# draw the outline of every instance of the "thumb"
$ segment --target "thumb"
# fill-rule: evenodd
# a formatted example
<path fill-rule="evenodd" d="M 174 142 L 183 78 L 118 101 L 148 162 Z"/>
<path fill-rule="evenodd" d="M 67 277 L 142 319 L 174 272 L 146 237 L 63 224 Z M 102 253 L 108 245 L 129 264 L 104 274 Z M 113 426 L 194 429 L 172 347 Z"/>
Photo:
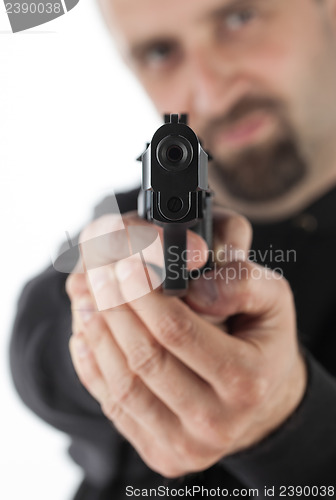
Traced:
<path fill-rule="evenodd" d="M 198 313 L 210 315 L 225 321 L 230 317 L 238 315 L 244 315 L 254 318 L 268 317 L 272 316 L 282 308 L 284 301 L 291 300 L 291 295 L 288 283 L 281 275 L 270 269 L 265 268 L 249 261 L 235 261 L 221 267 L 216 264 L 211 272 L 205 274 L 197 280 L 193 280 L 190 284 L 186 301 L 191 308 Z"/>
<path fill-rule="evenodd" d="M 239 214 L 228 209 L 220 207 L 216 207 L 214 211 L 213 219 L 214 223 L 214 261 L 222 265 L 228 262 L 239 260 L 246 260 L 249 252 L 252 240 L 252 229 L 251 225 L 247 219 Z"/>

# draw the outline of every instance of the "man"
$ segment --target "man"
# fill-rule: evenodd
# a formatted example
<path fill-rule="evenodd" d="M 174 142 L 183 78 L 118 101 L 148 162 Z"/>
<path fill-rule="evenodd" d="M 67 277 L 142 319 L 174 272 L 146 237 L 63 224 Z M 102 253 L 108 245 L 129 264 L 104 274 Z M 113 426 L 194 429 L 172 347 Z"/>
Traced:
<path fill-rule="evenodd" d="M 232 279 L 215 279 L 214 272 L 192 282 L 185 301 L 155 291 L 132 301 L 132 292 L 139 284 L 142 270 L 135 258 L 119 263 L 69 277 L 66 286 L 73 312 L 70 348 L 74 368 L 85 389 L 80 385 L 65 347 L 71 320 L 69 303 L 64 293 L 64 277 L 50 269 L 26 287 L 21 302 L 12 343 L 12 363 L 15 382 L 24 400 L 43 418 L 72 436 L 71 454 L 87 475 L 77 499 L 123 498 L 133 495 L 147 496 L 150 487 L 197 487 L 227 489 L 228 495 L 246 497 L 249 489 L 277 497 L 306 495 L 334 496 L 336 448 L 336 396 L 333 321 L 335 267 L 328 264 L 336 245 L 333 217 L 336 200 L 336 156 L 334 134 L 336 123 L 336 0 L 184 0 L 101 0 L 102 9 L 123 57 L 136 74 L 160 112 L 187 111 L 191 125 L 215 158 L 210 170 L 210 185 L 214 188 L 217 207 L 215 221 L 216 247 L 235 249 L 221 268 L 235 272 Z M 240 257 L 250 250 L 251 232 L 246 219 L 222 207 L 226 206 L 247 216 L 254 226 L 253 246 L 261 264 L 278 267 L 271 250 L 295 251 L 295 260 L 280 263 L 287 280 L 268 268 Z M 121 228 L 119 220 L 107 214 L 85 229 L 82 240 Z M 118 197 L 121 212 L 135 209 L 135 192 Z M 188 248 L 206 257 L 203 240 L 189 233 Z M 124 305 L 96 313 L 96 304 L 107 303 L 116 295 Z M 124 217 L 126 228 L 139 223 L 133 212 Z M 96 216 L 107 212 L 103 204 Z"/>

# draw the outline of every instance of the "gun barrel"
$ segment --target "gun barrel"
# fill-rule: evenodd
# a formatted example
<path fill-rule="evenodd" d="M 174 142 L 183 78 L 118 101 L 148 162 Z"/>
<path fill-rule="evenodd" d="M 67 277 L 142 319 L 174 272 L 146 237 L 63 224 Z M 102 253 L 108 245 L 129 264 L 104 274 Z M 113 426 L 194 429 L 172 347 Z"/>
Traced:
<path fill-rule="evenodd" d="M 146 150 L 140 158 L 142 162 L 142 185 L 139 196 L 138 211 L 139 215 L 163 227 L 164 233 L 165 278 L 163 285 L 165 293 L 180 295 L 186 293 L 188 285 L 187 263 L 182 261 L 186 253 L 186 235 L 188 229 L 192 229 L 205 238 L 210 248 L 212 244 L 212 236 L 211 198 L 212 194 L 208 185 L 208 155 L 203 149 L 198 138 L 195 133 L 187 124 L 187 115 L 173 115 L 165 115 L 165 124 L 156 131 Z M 172 258 L 172 248 L 174 254 Z"/>

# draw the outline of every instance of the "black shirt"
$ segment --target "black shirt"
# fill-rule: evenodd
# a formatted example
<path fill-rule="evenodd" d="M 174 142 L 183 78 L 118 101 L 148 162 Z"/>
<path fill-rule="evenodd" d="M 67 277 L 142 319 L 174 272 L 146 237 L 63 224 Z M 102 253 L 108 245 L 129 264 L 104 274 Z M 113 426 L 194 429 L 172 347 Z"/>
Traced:
<path fill-rule="evenodd" d="M 70 455 L 83 468 L 85 479 L 76 496 L 76 500 L 117 500 L 126 498 L 126 486 L 149 489 L 160 486 L 183 488 L 195 485 L 206 488 L 225 488 L 232 492 L 234 488 L 259 488 L 259 497 L 263 497 L 264 486 L 275 487 L 275 499 L 280 495 L 280 486 L 334 486 L 336 490 L 336 338 L 334 314 L 336 303 L 336 271 L 333 258 L 336 253 L 336 188 L 302 213 L 278 224 L 254 225 L 253 257 L 262 264 L 274 268 L 280 268 L 292 286 L 296 303 L 300 343 L 305 352 L 309 375 L 308 387 L 303 401 L 295 413 L 274 433 L 256 446 L 246 451 L 223 459 L 217 464 L 204 472 L 173 480 L 168 480 L 150 470 L 123 437 L 119 435 L 102 412 L 99 405 L 80 384 L 71 362 L 68 346 L 71 330 L 70 303 L 64 288 L 66 276 L 50 267 L 26 285 L 20 299 L 10 347 L 11 368 L 16 387 L 24 402 L 42 418 L 71 437 Z M 136 208 L 137 190 L 117 196 L 120 212 L 127 212 Z M 107 198 L 96 208 L 95 217 L 111 212 L 112 198 Z"/>

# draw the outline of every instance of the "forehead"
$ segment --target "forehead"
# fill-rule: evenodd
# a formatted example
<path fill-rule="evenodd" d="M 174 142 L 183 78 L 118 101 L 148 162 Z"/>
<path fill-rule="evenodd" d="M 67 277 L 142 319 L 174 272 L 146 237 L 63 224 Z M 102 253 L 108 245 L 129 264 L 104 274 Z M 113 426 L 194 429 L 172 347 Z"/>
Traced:
<path fill-rule="evenodd" d="M 196 17 L 199 12 L 205 11 L 212 6 L 223 6 L 226 4 L 239 2 L 241 0 L 102 0 L 110 5 L 110 10 L 115 19 L 122 20 L 126 18 L 130 19 L 139 17 L 148 17 L 152 19 L 162 20 L 166 19 L 171 21 L 181 16 Z"/>
<path fill-rule="evenodd" d="M 172 34 L 177 33 L 182 34 L 196 24 L 201 24 L 207 18 L 208 14 L 228 5 L 242 3 L 242 0 L 101 0 L 110 25 L 117 38 L 125 43 L 131 43 L 141 38 L 145 38 L 149 36 L 162 36 L 162 34 Z M 253 3 L 261 0 L 249 0 Z"/>

